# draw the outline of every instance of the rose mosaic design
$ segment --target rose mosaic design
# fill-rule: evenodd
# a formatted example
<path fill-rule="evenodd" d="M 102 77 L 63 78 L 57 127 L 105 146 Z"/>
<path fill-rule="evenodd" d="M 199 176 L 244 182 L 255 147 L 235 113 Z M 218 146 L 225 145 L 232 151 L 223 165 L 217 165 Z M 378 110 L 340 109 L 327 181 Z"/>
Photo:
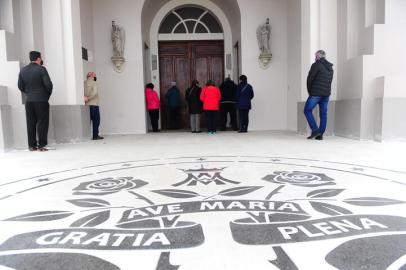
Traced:
<path fill-rule="evenodd" d="M 285 171 L 275 171 L 274 173 L 263 178 L 265 180 L 277 184 L 287 185 L 291 185 L 305 187 L 310 187 L 308 188 L 330 185 L 336 185 L 335 180 L 322 173 L 313 173 L 298 171 L 289 172 Z"/>
<path fill-rule="evenodd" d="M 107 178 L 99 180 L 81 183 L 79 186 L 74 189 L 74 195 L 94 195 L 98 196 L 111 194 L 116 193 L 122 191 L 129 191 L 135 189 L 141 188 L 147 184 L 147 182 L 137 179 L 132 178 L 134 177 L 123 177 L 115 178 L 109 177 L 111 178 Z"/>

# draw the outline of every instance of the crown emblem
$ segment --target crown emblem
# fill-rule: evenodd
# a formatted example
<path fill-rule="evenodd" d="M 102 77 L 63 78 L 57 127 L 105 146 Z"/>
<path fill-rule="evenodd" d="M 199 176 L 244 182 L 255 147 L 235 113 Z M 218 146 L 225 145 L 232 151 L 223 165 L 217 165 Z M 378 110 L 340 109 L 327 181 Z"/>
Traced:
<path fill-rule="evenodd" d="M 187 174 L 187 179 L 172 185 L 176 187 L 184 185 L 191 186 L 195 186 L 198 184 L 202 184 L 207 185 L 211 183 L 215 183 L 217 185 L 224 185 L 228 183 L 233 184 L 239 184 L 240 182 L 235 181 L 225 178 L 221 174 L 226 167 L 220 168 L 206 168 L 201 164 L 201 168 L 195 169 L 189 169 L 185 170 L 179 169 Z"/>

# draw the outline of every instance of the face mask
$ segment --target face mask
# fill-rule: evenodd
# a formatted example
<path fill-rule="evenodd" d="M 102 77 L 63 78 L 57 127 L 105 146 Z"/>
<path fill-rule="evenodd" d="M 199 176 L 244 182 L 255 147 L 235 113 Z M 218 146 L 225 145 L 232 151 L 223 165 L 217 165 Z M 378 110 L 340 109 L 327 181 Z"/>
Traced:
<path fill-rule="evenodd" d="M 97 77 L 94 77 L 94 81 L 97 81 Z"/>

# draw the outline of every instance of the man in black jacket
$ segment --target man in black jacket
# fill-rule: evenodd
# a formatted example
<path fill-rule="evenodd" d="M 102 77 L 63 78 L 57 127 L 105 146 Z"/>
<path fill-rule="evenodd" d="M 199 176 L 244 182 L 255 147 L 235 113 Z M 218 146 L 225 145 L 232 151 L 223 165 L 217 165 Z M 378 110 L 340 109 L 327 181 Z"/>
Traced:
<path fill-rule="evenodd" d="M 225 131 L 227 126 L 227 119 L 228 113 L 230 116 L 230 123 L 234 131 L 238 130 L 236 116 L 236 97 L 237 85 L 228 76 L 220 86 L 220 89 L 222 98 L 220 102 L 221 124 L 221 130 Z"/>
<path fill-rule="evenodd" d="M 25 104 L 29 151 L 47 151 L 47 140 L 49 124 L 49 105 L 48 101 L 52 93 L 53 86 L 46 68 L 42 66 L 42 62 L 41 53 L 36 51 L 30 51 L 29 56 L 31 63 L 23 68 L 20 72 L 18 80 L 18 88 L 26 95 L 26 102 Z M 37 131 L 38 133 L 38 143 L 37 140 Z"/>
<path fill-rule="evenodd" d="M 333 64 L 325 60 L 326 54 L 323 50 L 320 50 L 315 53 L 316 60 L 311 67 L 307 79 L 307 88 L 309 96 L 305 105 L 304 112 L 305 115 L 312 132 L 308 139 L 322 140 L 324 132 L 326 131 L 327 123 L 327 117 L 329 98 L 331 94 L 331 85 L 334 73 L 333 68 Z M 318 126 L 314 118 L 312 111 L 319 104 L 320 125 Z"/>

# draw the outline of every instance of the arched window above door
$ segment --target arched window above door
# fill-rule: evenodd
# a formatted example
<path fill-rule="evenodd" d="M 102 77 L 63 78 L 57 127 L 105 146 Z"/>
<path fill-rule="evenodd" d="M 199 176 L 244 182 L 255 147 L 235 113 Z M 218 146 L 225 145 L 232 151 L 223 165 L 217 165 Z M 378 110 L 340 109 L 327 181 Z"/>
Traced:
<path fill-rule="evenodd" d="M 207 10 L 202 8 L 196 7 L 184 7 L 176 9 L 170 12 L 162 22 L 159 30 L 159 34 L 218 34 L 223 33 L 222 27 L 215 17 Z"/>

